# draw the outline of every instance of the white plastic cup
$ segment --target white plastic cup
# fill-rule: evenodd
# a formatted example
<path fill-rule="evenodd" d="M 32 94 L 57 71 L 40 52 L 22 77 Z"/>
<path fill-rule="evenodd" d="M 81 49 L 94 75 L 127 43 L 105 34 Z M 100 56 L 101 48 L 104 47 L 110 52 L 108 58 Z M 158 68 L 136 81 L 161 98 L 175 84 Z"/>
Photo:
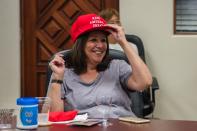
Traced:
<path fill-rule="evenodd" d="M 36 97 L 38 100 L 38 125 L 41 126 L 49 125 L 50 124 L 49 121 L 49 115 L 51 103 L 51 99 L 48 97 Z"/>

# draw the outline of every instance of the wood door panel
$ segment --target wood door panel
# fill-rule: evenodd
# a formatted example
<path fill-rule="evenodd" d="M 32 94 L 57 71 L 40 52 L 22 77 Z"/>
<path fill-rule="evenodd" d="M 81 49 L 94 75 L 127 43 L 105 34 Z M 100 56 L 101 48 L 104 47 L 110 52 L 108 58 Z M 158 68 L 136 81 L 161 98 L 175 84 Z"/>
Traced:
<path fill-rule="evenodd" d="M 21 96 L 44 96 L 46 92 L 45 86 L 46 80 L 46 73 L 48 62 L 51 56 L 55 53 L 61 50 L 68 49 L 72 47 L 73 43 L 70 37 L 69 32 L 70 28 L 72 24 L 76 19 L 79 15 L 87 13 L 97 13 L 103 9 L 109 7 L 115 8 L 119 10 L 118 5 L 119 7 L 119 0 L 21 0 L 21 35 L 22 39 L 21 44 L 21 75 L 22 73 L 21 80 Z"/>
<path fill-rule="evenodd" d="M 82 1 L 80 0 L 73 0 L 74 3 L 75 1 L 76 6 L 77 4 L 79 8 L 80 7 L 78 11 L 80 11 L 82 15 L 83 12 L 94 12 L 94 13 L 98 12 L 97 8 L 95 8 L 95 6 L 94 2 L 87 0 Z M 101 4 L 97 6 L 103 6 Z M 100 2 L 102 2 L 101 0 Z"/>

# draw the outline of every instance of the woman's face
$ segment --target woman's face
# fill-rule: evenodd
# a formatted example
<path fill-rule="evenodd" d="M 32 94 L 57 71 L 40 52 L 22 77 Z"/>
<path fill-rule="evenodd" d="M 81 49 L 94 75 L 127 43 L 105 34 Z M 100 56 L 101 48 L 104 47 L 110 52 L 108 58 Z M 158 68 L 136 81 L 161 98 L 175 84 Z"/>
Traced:
<path fill-rule="evenodd" d="M 85 53 L 87 57 L 87 63 L 94 64 L 96 65 L 100 63 L 103 59 L 106 53 L 107 47 L 106 33 L 105 35 L 103 32 L 95 31 L 90 33 L 85 46 Z"/>

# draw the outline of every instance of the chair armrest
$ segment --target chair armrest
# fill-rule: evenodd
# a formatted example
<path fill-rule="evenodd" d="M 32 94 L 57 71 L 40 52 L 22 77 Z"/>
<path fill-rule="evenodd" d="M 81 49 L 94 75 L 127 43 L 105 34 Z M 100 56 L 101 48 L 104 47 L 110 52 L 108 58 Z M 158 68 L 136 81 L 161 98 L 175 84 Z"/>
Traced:
<path fill-rule="evenodd" d="M 155 106 L 155 91 L 159 89 L 159 85 L 156 77 L 152 77 L 153 80 L 151 85 L 152 93 L 151 91 L 152 95 L 152 101 Z"/>
<path fill-rule="evenodd" d="M 154 91 L 159 89 L 159 85 L 156 77 L 152 77 L 152 81 L 153 80 L 151 85 L 152 89 L 153 91 L 154 89 Z"/>

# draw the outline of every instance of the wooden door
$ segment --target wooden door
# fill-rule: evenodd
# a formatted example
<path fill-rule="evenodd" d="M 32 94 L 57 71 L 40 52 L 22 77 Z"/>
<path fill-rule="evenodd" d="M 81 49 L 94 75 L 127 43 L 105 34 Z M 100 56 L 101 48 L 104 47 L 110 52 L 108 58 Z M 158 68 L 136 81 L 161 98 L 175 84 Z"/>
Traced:
<path fill-rule="evenodd" d="M 46 72 L 49 58 L 55 53 L 61 50 L 71 48 L 72 44 L 73 44 L 70 38 L 69 33 L 70 28 L 73 22 L 79 15 L 87 13 L 97 13 L 105 8 L 111 8 L 109 7 L 115 8 L 119 11 L 119 0 L 21 0 L 21 61 L 21 96 L 44 96 L 45 92 Z"/>

